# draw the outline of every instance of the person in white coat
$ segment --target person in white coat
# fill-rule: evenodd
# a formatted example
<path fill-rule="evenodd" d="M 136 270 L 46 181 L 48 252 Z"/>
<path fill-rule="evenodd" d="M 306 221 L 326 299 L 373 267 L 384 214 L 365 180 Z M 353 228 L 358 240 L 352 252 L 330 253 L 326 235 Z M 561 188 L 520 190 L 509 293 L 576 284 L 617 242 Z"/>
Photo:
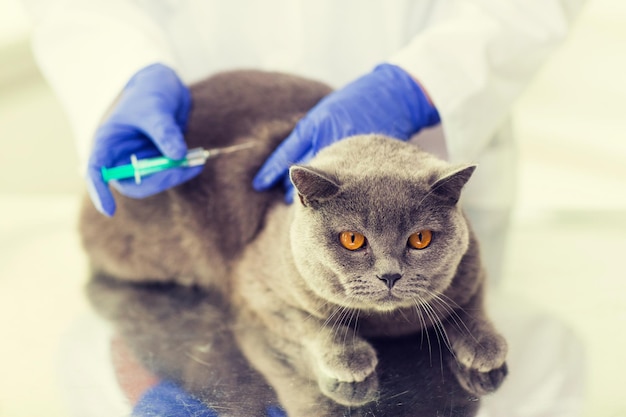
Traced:
<path fill-rule="evenodd" d="M 100 164 L 126 163 L 137 148 L 154 146 L 169 157 L 181 157 L 186 150 L 181 132 L 185 119 L 163 126 L 164 112 L 171 117 L 184 105 L 184 86 L 219 71 L 236 68 L 253 68 L 289 72 L 324 81 L 340 90 L 358 77 L 366 78 L 353 94 L 338 101 L 338 106 L 358 104 L 353 114 L 376 114 L 381 108 L 358 102 L 375 90 L 386 92 L 394 89 L 393 100 L 411 101 L 420 89 L 438 113 L 410 123 L 400 134 L 403 140 L 442 120 L 437 132 L 426 135 L 420 144 L 453 162 L 477 163 L 481 166 L 468 186 L 464 203 L 481 241 L 490 246 L 487 262 L 493 281 L 499 278 L 505 227 L 513 202 L 515 186 L 515 158 L 509 119 L 511 107 L 538 69 L 565 36 L 584 0 L 415 0 L 315 1 L 273 0 L 269 1 L 169 0 L 79 0 L 59 1 L 25 0 L 36 22 L 33 40 L 36 61 L 65 108 L 76 137 L 81 162 L 94 203 L 104 213 L 111 216 L 116 208 L 112 196 L 99 176 Z M 137 186 L 132 181 L 111 183 L 126 195 L 143 198 L 196 176 L 199 169 L 159 174 Z M 330 120 L 337 137 L 300 137 L 299 151 L 306 148 L 306 142 L 327 144 L 353 133 L 366 133 L 378 125 L 358 126 L 355 120 Z M 389 80 L 367 79 L 373 69 L 381 63 L 392 64 L 415 80 L 421 88 L 409 92 L 406 87 Z M 287 162 L 305 162 L 318 148 L 285 157 L 282 167 L 266 167 L 262 175 L 275 170 L 275 176 L 254 181 L 257 189 L 269 188 L 285 176 Z M 164 92 L 165 84 L 150 79 L 173 78 L 168 89 L 172 101 L 163 106 L 153 98 Z M 124 95 L 124 90 L 134 76 L 148 81 Z M 156 62 L 170 69 L 146 75 L 140 72 Z M 108 125 L 105 116 L 119 97 L 122 105 Z M 323 114 L 313 122 L 318 124 L 333 118 L 332 109 L 322 109 Z M 106 128 L 120 122 L 129 126 L 130 132 L 120 133 Z M 397 120 L 400 112 L 391 107 L 388 116 Z M 143 144 L 128 148 L 131 139 Z M 136 109 L 129 117 L 127 108 Z"/>
<path fill-rule="evenodd" d="M 479 168 L 466 189 L 464 204 L 483 246 L 491 280 L 499 281 L 504 242 L 515 191 L 515 156 L 510 119 L 511 107 L 536 72 L 565 37 L 584 0 L 315 0 L 236 0 L 227 2 L 216 0 L 24 0 L 36 22 L 32 41 L 38 64 L 66 110 L 77 140 L 81 164 L 94 204 L 106 215 L 114 215 L 115 203 L 107 185 L 101 181 L 100 166 L 128 162 L 131 153 L 151 149 L 177 159 L 187 151 L 182 133 L 190 105 L 187 85 L 224 69 L 252 68 L 293 73 L 329 83 L 337 90 L 311 110 L 260 171 L 253 185 L 260 191 L 284 183 L 288 200 L 291 194 L 284 178 L 289 163 L 305 162 L 324 146 L 354 133 L 384 132 L 403 140 L 412 140 L 454 163 L 478 163 Z M 157 174 L 138 185 L 129 180 L 110 183 L 125 195 L 141 198 L 176 185 L 200 173 L 200 168 Z M 394 120 L 401 128 L 390 128 L 388 120 Z"/>

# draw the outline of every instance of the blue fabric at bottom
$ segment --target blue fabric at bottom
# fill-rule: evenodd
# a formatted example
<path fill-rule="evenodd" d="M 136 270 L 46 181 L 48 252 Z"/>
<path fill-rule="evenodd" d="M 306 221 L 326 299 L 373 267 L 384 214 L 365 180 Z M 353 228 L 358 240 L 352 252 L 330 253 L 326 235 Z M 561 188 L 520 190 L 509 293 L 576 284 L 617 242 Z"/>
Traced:
<path fill-rule="evenodd" d="M 267 417 L 287 417 L 286 413 L 279 407 L 275 406 L 269 406 L 267 409 Z"/>
<path fill-rule="evenodd" d="M 219 417 L 218 413 L 209 408 L 203 403 L 172 382 L 167 381 L 163 381 L 146 391 L 135 406 L 132 415 L 134 417 Z M 267 409 L 267 417 L 288 417 L 280 407 L 270 405 Z"/>
<path fill-rule="evenodd" d="M 195 398 L 174 383 L 167 381 L 163 381 L 146 391 L 135 406 L 132 417 L 219 417 L 217 413 Z"/>

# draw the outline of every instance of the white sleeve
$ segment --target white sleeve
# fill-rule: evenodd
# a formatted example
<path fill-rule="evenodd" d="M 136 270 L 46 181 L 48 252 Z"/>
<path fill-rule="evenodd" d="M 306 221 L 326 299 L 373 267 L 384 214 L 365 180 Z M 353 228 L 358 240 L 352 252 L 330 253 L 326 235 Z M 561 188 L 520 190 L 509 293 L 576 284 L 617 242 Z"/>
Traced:
<path fill-rule="evenodd" d="M 541 65 L 565 37 L 584 0 L 443 0 L 436 5 L 426 28 L 414 37 L 408 45 L 391 58 L 391 62 L 407 70 L 424 86 L 440 113 L 450 159 L 451 161 L 474 160 L 508 116 L 514 101 L 521 93 Z"/>
<path fill-rule="evenodd" d="M 86 166 L 93 136 L 104 115 L 132 75 L 145 66 L 158 62 L 177 68 L 166 37 L 160 25 L 132 2 L 121 0 L 91 0 L 47 1 L 30 0 L 24 2 L 34 19 L 33 44 L 34 55 L 43 74 L 56 94 L 66 111 L 76 139 L 81 168 Z"/>

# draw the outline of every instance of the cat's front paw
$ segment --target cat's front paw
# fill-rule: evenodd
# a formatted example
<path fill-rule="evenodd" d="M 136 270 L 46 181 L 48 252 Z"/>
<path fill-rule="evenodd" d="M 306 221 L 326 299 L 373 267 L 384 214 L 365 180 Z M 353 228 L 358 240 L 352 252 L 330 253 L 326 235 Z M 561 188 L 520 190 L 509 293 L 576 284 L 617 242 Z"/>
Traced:
<path fill-rule="evenodd" d="M 342 382 L 361 382 L 374 373 L 378 360 L 375 350 L 370 344 L 363 340 L 356 338 L 349 342 L 339 345 L 332 345 L 318 356 L 318 367 L 324 377 Z"/>
<path fill-rule="evenodd" d="M 468 338 L 454 345 L 455 360 L 452 364 L 452 369 L 463 388 L 473 394 L 480 396 L 494 391 L 499 388 L 507 374 L 508 370 L 505 362 L 507 351 L 507 345 L 505 339 L 497 333 L 483 335 L 478 338 Z"/>
<path fill-rule="evenodd" d="M 337 403 L 342 405 L 354 407 L 364 405 L 378 398 L 378 378 L 376 373 L 372 373 L 362 381 L 358 382 L 344 382 L 333 378 L 321 377 L 319 381 L 319 386 L 322 393 Z"/>
<path fill-rule="evenodd" d="M 486 372 L 482 372 L 474 369 L 466 368 L 457 363 L 451 366 L 455 367 L 454 372 L 461 386 L 470 393 L 477 396 L 482 396 L 496 391 L 501 385 L 508 373 L 508 369 L 506 363 L 495 369 Z"/>
<path fill-rule="evenodd" d="M 350 406 L 360 406 L 376 399 L 378 394 L 378 378 L 375 371 L 378 361 L 376 352 L 370 344 L 361 338 L 355 337 L 337 344 L 335 339 L 322 344 L 316 355 L 318 384 L 323 394 L 340 404 Z"/>
<path fill-rule="evenodd" d="M 454 353 L 459 364 L 467 368 L 476 370 L 482 372 L 488 372 L 494 369 L 499 368 L 504 364 L 508 350 L 506 342 L 504 338 L 498 334 L 484 334 L 476 338 L 469 337 L 460 343 L 455 343 L 454 348 Z"/>

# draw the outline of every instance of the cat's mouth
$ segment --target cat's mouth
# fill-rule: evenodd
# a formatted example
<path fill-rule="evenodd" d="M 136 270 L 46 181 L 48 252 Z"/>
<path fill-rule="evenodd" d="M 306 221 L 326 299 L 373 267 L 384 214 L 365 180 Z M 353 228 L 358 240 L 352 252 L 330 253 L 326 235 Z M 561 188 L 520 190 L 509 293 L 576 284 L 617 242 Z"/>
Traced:
<path fill-rule="evenodd" d="M 375 309 L 381 311 L 391 311 L 396 309 L 409 307 L 414 305 L 414 297 L 392 288 L 393 289 L 389 289 L 374 291 L 355 291 L 350 294 L 350 297 L 352 301 L 351 305 L 358 308 Z"/>
<path fill-rule="evenodd" d="M 389 292 L 385 294 L 378 297 L 378 301 L 387 302 L 397 302 L 402 301 L 402 298 L 399 297 L 395 295 L 390 291 Z"/>
<path fill-rule="evenodd" d="M 379 310 L 389 311 L 408 306 L 412 305 L 411 300 L 409 300 L 394 294 L 391 290 L 386 293 L 381 295 L 374 300 L 373 300 Z"/>

